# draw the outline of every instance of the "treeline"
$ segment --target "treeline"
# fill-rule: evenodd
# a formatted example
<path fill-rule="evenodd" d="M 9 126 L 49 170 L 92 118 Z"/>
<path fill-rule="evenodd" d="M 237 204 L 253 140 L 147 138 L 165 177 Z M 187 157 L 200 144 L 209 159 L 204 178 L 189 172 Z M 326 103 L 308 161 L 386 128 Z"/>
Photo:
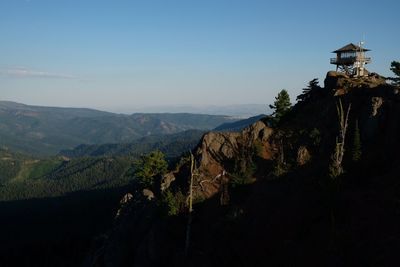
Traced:
<path fill-rule="evenodd" d="M 44 158 L 35 158 L 21 154 L 15 153 L 5 149 L 0 150 L 0 201 L 5 201 L 62 196 L 70 192 L 112 188 L 125 186 L 134 180 L 134 162 L 142 156 L 152 151 L 161 151 L 170 162 L 179 157 L 183 152 L 188 151 L 196 146 L 204 132 L 197 130 L 191 130 L 180 133 L 162 136 L 149 136 L 128 144 L 81 145 L 72 150 L 62 151 L 58 157 Z"/>
<path fill-rule="evenodd" d="M 168 135 L 156 135 L 145 137 L 130 143 L 122 144 L 85 145 L 80 145 L 71 150 L 64 150 L 60 152 L 60 155 L 72 158 L 81 157 L 85 157 L 92 156 L 90 157 L 111 156 L 127 156 L 138 157 L 149 152 L 157 150 L 163 152 L 168 160 L 169 159 L 179 157 L 182 153 L 191 149 L 196 146 L 204 133 L 204 131 L 198 130 L 190 130 L 180 133 Z"/>
<path fill-rule="evenodd" d="M 31 166 L 27 167 L 27 170 L 23 170 L 24 174 L 19 174 L 22 177 L 14 178 L 0 185 L 0 201 L 20 200 L 25 199 L 61 196 L 71 192 L 111 188 L 121 187 L 129 184 L 135 178 L 131 175 L 132 171 L 132 165 L 133 159 L 129 157 L 116 157 L 114 158 L 86 158 L 74 159 L 70 161 L 54 161 L 52 168 L 48 173 L 43 173 L 49 166 L 49 160 L 39 161 Z M 6 169 L 0 169 L 0 172 L 7 174 Z M 21 162 L 18 164 L 27 164 Z"/>

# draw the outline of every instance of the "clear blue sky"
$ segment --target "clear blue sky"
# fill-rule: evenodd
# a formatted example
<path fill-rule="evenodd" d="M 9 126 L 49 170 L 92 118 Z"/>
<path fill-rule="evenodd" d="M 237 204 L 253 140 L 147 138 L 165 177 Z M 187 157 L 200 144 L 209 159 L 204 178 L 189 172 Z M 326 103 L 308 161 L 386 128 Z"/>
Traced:
<path fill-rule="evenodd" d="M 398 19 L 400 10 L 400 1 L 316 1 L 200 0 L 184 0 L 180 1 L 158 0 L 135 1 L 131 0 L 0 0 L 0 99 L 33 104 L 60 106 L 82 106 L 116 110 L 120 107 L 131 107 L 166 105 L 223 105 L 245 103 L 262 103 L 269 104 L 280 89 L 287 88 L 293 100 L 309 80 L 316 77 L 323 79 L 327 71 L 334 68 L 329 64 L 330 52 L 350 42 L 357 42 L 364 37 L 374 62 L 367 69 L 386 75 L 390 74 L 389 65 L 392 60 L 400 60 L 400 32 Z"/>

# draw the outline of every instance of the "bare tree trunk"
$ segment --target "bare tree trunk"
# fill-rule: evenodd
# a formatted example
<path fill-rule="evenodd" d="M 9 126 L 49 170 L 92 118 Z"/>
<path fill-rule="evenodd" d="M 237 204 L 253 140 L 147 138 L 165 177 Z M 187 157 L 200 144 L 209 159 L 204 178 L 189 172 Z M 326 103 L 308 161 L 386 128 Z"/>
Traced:
<path fill-rule="evenodd" d="M 330 174 L 332 178 L 335 178 L 339 176 L 343 173 L 343 168 L 342 163 L 344 155 L 345 150 L 344 148 L 345 144 L 345 140 L 348 124 L 348 119 L 351 108 L 351 102 L 348 107 L 346 114 L 344 112 L 342 103 L 340 99 L 339 98 L 339 103 L 337 105 L 337 111 L 339 122 L 340 132 L 339 130 L 339 135 L 336 139 L 336 144 L 334 153 L 332 156 L 332 161 L 331 165 Z"/>
<path fill-rule="evenodd" d="M 185 251 L 185 256 L 187 257 L 189 251 L 190 241 L 191 225 L 192 221 L 192 217 L 193 207 L 192 209 L 193 201 L 193 188 L 194 168 L 194 157 L 191 151 L 190 154 L 190 158 L 191 162 L 190 175 L 189 195 L 189 202 L 188 207 L 189 205 L 188 215 L 188 219 L 186 232 Z"/>

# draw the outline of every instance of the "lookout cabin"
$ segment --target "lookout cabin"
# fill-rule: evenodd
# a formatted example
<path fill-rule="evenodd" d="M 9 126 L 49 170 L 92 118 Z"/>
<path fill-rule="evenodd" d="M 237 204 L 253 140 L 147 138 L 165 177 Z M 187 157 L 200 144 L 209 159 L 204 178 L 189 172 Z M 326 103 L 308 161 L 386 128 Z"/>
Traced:
<path fill-rule="evenodd" d="M 360 42 L 359 45 L 354 45 L 356 44 L 351 43 L 339 49 L 332 52 L 332 53 L 336 53 L 336 58 L 331 58 L 329 63 L 336 65 L 336 70 L 344 73 L 350 76 L 356 77 L 360 77 L 368 75 L 368 71 L 365 69 L 365 65 L 371 62 L 371 58 L 365 56 L 365 52 L 370 51 L 370 50 L 362 47 L 363 43 L 364 42 Z"/>

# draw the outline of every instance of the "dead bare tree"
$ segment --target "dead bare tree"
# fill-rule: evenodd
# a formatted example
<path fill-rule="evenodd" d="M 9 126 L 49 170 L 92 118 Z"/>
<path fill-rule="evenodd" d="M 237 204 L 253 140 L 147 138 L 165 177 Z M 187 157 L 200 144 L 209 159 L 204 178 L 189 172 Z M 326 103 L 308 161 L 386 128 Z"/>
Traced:
<path fill-rule="evenodd" d="M 188 207 L 188 218 L 186 232 L 185 251 L 185 256 L 187 257 L 189 251 L 190 241 L 191 225 L 192 221 L 192 217 L 193 207 L 192 209 L 193 201 L 193 183 L 195 167 L 194 157 L 191 151 L 190 153 L 190 180 L 189 188 Z"/>
<path fill-rule="evenodd" d="M 344 155 L 345 149 L 345 139 L 348 125 L 348 121 L 349 115 L 351 108 L 351 103 L 348 105 L 346 113 L 344 112 L 343 105 L 340 98 L 336 106 L 339 123 L 339 134 L 336 138 L 335 150 L 331 158 L 330 171 L 330 177 L 335 178 L 339 176 L 343 173 L 343 168 L 342 163 Z"/>

